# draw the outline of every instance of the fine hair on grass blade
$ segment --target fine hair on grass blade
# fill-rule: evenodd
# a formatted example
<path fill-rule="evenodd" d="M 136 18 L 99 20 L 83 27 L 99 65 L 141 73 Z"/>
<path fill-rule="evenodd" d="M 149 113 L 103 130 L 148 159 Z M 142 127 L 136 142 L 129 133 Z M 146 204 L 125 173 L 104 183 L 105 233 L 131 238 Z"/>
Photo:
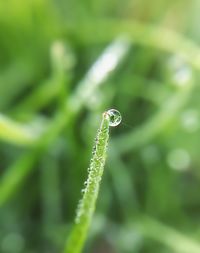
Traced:
<path fill-rule="evenodd" d="M 92 218 L 94 212 L 100 184 L 104 168 L 106 157 L 109 135 L 109 126 L 117 126 L 121 121 L 121 115 L 116 109 L 111 109 L 103 113 L 102 121 L 100 127 L 98 131 L 93 150 L 92 157 L 88 171 L 88 175 L 87 179 L 85 183 L 85 189 L 83 189 L 83 196 L 78 205 L 76 217 L 74 226 L 65 246 L 64 253 L 80 253 L 83 247 Z"/>

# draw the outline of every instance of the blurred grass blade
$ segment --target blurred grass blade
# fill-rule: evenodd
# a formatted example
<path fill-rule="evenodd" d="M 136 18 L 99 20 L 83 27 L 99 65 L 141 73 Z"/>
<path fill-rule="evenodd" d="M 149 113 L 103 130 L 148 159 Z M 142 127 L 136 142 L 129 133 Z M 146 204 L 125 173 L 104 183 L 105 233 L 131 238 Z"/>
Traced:
<path fill-rule="evenodd" d="M 169 52 L 173 54 L 178 55 L 192 65 L 196 69 L 200 70 L 200 48 L 195 42 L 175 31 L 156 25 L 145 24 L 141 22 L 134 20 L 130 20 L 103 19 L 87 22 L 83 21 L 81 30 L 77 29 L 72 30 L 81 41 L 89 43 L 102 42 L 106 42 L 111 40 L 117 36 L 121 34 L 125 34 L 132 42 L 146 46 L 150 46 Z M 96 33 L 97 30 L 101 32 Z"/>
<path fill-rule="evenodd" d="M 112 140 L 112 145 L 117 146 L 119 153 L 123 153 L 140 146 L 145 144 L 153 139 L 157 135 L 161 133 L 169 125 L 186 103 L 190 97 L 193 86 L 193 82 L 190 82 L 184 87 L 177 89 L 176 93 L 172 95 L 165 101 L 163 103 L 156 114 L 153 116 L 145 123 L 134 130 L 127 133 L 121 135 Z"/>
<path fill-rule="evenodd" d="M 199 253 L 200 251 L 200 244 L 194 240 L 165 225 L 154 219 L 150 217 L 146 216 L 142 216 L 139 218 L 140 222 L 137 222 L 135 225 L 143 235 L 159 242 L 167 246 L 172 250 L 175 252 L 180 253 Z"/>
<path fill-rule="evenodd" d="M 85 76 L 78 85 L 74 93 L 74 96 L 71 97 L 69 101 L 69 107 L 71 107 L 75 109 L 76 110 L 80 110 L 81 107 L 86 103 L 87 103 L 87 100 L 91 98 L 91 96 L 100 85 L 105 82 L 110 75 L 117 67 L 127 54 L 129 52 L 130 46 L 129 40 L 120 37 L 120 38 L 115 39 L 104 51 L 96 61 L 91 67 Z"/>
<path fill-rule="evenodd" d="M 14 121 L 7 117 L 1 114 L 0 117 L 0 139 L 1 139 L 8 142 L 17 144 L 18 145 L 24 145 L 28 146 L 34 144 L 38 138 L 39 135 L 41 134 L 40 131 L 36 131 L 36 129 L 35 128 L 30 126 L 31 125 L 16 123 L 18 122 Z"/>
<path fill-rule="evenodd" d="M 26 163 L 25 168 L 27 165 L 27 168 L 23 170 L 26 172 L 21 174 L 19 164 L 30 156 L 30 160 L 36 161 L 49 147 L 55 140 L 59 135 L 63 128 L 68 126 L 73 119 L 75 115 L 77 115 L 82 108 L 84 104 L 88 102 L 89 97 L 88 96 L 92 95 L 95 90 L 98 86 L 102 84 L 101 82 L 95 83 L 90 82 L 86 74 L 86 77 L 83 82 L 80 82 L 77 89 L 74 94 L 73 93 L 67 101 L 66 100 L 65 108 L 61 108 L 56 114 L 52 121 L 49 125 L 44 131 L 40 138 L 37 142 L 34 148 L 30 153 L 26 154 L 17 160 L 14 165 L 7 169 L 8 171 L 11 170 L 9 173 L 9 177 L 6 176 L 0 183 L 0 195 L 5 195 L 4 200 L 2 204 L 7 201 L 18 188 L 23 182 L 28 175 L 34 167 L 33 168 L 33 163 Z M 87 92 L 90 91 L 87 97 L 80 98 L 80 90 L 84 91 L 85 87 L 87 87 Z M 12 174 L 14 175 L 18 173 L 18 183 L 12 183 Z M 125 53 L 122 57 L 121 53 L 120 56 L 115 64 L 115 67 L 120 63 L 122 59 L 126 54 Z M 4 187 L 9 188 L 7 196 L 4 193 Z M 111 48 L 111 54 L 112 50 L 112 44 L 107 48 Z M 35 152 L 35 148 L 39 150 L 39 152 Z M 108 71 L 105 71 L 107 76 Z M 121 49 L 121 42 L 119 45 Z M 105 78 L 101 79 L 105 81 Z M 107 52 L 108 49 L 104 50 Z M 125 49 L 124 53 L 127 51 Z M 116 48 L 115 47 L 114 53 Z M 114 68 L 113 71 L 116 69 Z M 104 68 L 104 66 L 101 67 Z"/>
<path fill-rule="evenodd" d="M 37 111 L 42 109 L 50 103 L 57 96 L 58 98 L 60 93 L 67 100 L 67 94 L 69 87 L 70 71 L 74 64 L 74 57 L 72 53 L 68 47 L 64 43 L 60 41 L 56 41 L 52 44 L 50 53 L 51 59 L 52 70 L 51 76 L 48 80 L 44 81 L 33 90 L 34 91 L 17 105 L 12 112 L 13 115 L 20 114 L 32 114 L 37 112 Z"/>

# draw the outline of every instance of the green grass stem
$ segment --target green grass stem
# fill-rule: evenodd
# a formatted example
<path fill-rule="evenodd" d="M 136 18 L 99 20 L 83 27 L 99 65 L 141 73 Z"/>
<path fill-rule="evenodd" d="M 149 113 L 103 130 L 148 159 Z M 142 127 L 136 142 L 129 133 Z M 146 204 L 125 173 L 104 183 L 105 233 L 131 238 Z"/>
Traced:
<path fill-rule="evenodd" d="M 88 170 L 89 172 L 87 180 L 85 183 L 87 185 L 83 191 L 83 196 L 78 206 L 77 213 L 75 221 L 75 224 L 67 242 L 66 246 L 63 253 L 78 253 L 82 250 L 87 234 L 94 212 L 97 198 L 98 196 L 99 188 L 102 176 L 104 170 L 104 166 L 106 158 L 106 152 L 108 143 L 109 133 L 109 122 L 110 120 L 108 114 L 105 112 L 103 115 L 103 117 L 99 131 L 98 130 L 96 141 L 93 150 L 93 154 L 90 165 Z"/>

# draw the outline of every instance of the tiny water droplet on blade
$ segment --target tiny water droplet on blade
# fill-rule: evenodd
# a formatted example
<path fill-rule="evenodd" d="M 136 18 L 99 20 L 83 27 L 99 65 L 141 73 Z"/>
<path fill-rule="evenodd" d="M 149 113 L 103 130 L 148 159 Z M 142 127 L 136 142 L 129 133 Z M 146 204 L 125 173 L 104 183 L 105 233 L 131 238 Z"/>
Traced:
<path fill-rule="evenodd" d="M 122 119 L 122 117 L 119 111 L 114 109 L 111 109 L 105 112 L 105 113 L 109 118 L 109 125 L 114 127 L 120 124 L 120 123 Z"/>

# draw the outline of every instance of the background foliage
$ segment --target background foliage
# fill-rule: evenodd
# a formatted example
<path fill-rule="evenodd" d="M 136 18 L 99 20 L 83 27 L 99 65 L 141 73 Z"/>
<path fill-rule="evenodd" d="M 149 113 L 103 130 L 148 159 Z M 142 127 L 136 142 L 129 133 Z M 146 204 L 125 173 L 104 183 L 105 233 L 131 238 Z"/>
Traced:
<path fill-rule="evenodd" d="M 7 253 L 62 252 L 68 234 L 74 218 L 76 207 L 86 175 L 95 134 L 101 118 L 101 113 L 109 108 L 115 108 L 120 111 L 123 117 L 123 124 L 116 129 L 112 129 L 106 168 L 100 191 L 97 209 L 84 252 L 107 253 L 144 253 L 149 252 L 172 253 L 200 253 L 200 217 L 199 128 L 200 124 L 199 73 L 200 68 L 199 29 L 199 14 L 200 2 L 196 0 L 187 1 L 183 0 L 169 1 L 159 0 L 94 0 L 76 1 L 8 0 L 0 2 L 0 178 L 0 252 Z"/>

